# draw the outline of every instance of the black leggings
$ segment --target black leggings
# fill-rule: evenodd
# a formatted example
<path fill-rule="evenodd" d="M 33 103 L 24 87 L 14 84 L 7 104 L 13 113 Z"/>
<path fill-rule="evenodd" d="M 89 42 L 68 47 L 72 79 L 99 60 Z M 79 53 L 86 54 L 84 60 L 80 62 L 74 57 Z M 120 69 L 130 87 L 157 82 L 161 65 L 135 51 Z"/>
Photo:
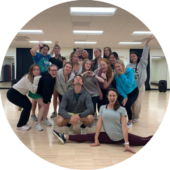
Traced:
<path fill-rule="evenodd" d="M 94 112 L 96 112 L 96 103 L 98 103 L 99 97 L 99 96 L 95 96 L 91 98 L 93 103 L 94 108 Z"/>
<path fill-rule="evenodd" d="M 29 119 L 30 113 L 32 106 L 31 102 L 30 101 L 26 95 L 23 95 L 13 88 L 12 88 L 8 90 L 7 95 L 8 100 L 12 103 L 24 109 L 22 110 L 19 121 L 17 125 L 17 127 L 21 127 L 27 124 L 27 123 Z"/>
<path fill-rule="evenodd" d="M 138 87 L 134 89 L 131 93 L 127 94 L 128 98 L 126 105 L 124 106 L 122 104 L 123 98 L 124 100 L 123 96 L 119 95 L 118 100 L 121 106 L 122 106 L 125 107 L 128 115 L 129 121 L 132 120 L 132 112 L 131 107 L 136 100 L 138 96 L 139 92 Z"/>
<path fill-rule="evenodd" d="M 100 100 L 99 98 L 98 103 L 98 110 L 100 110 L 100 106 L 108 104 L 109 102 L 107 98 L 107 93 L 108 89 L 106 89 L 106 90 L 101 88 L 101 91 L 103 95 L 103 100 Z"/>

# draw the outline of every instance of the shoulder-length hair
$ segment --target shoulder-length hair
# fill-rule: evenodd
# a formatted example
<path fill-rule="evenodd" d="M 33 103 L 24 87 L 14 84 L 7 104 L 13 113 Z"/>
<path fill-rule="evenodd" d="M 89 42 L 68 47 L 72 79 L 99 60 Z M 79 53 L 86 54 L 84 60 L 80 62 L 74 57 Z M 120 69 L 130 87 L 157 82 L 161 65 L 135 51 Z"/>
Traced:
<path fill-rule="evenodd" d="M 117 60 L 115 62 L 114 65 L 117 63 L 120 64 L 123 66 L 123 71 L 124 71 L 124 74 L 126 72 L 127 68 L 125 67 L 124 62 L 122 60 Z M 115 70 L 116 71 L 116 70 Z M 117 73 L 117 72 L 116 73 Z"/>
<path fill-rule="evenodd" d="M 80 55 L 76 52 L 72 52 L 70 55 L 70 62 L 72 62 L 72 59 L 75 54 L 77 54 L 78 58 L 79 56 Z M 79 63 L 78 62 L 78 64 L 79 64 Z"/>
<path fill-rule="evenodd" d="M 115 111 L 119 109 L 120 105 L 119 101 L 118 100 L 119 93 L 118 92 L 115 88 L 109 88 L 107 92 L 107 97 L 110 91 L 114 91 L 116 93 L 117 97 L 117 99 L 115 103 L 113 108 Z"/>
<path fill-rule="evenodd" d="M 91 62 L 91 67 L 89 71 L 92 71 L 92 61 L 88 59 L 86 59 L 83 61 L 82 68 L 82 73 L 84 73 L 86 71 L 85 66 L 86 62 L 89 61 Z"/>
<path fill-rule="evenodd" d="M 34 76 L 33 75 L 33 71 L 34 67 L 39 67 L 40 70 L 40 68 L 38 64 L 32 64 L 29 69 L 29 71 L 27 75 L 28 75 L 28 78 L 32 84 L 33 82 Z"/>
<path fill-rule="evenodd" d="M 105 57 L 105 53 L 103 50 L 104 56 L 103 54 L 104 57 L 102 58 L 109 58 L 110 54 L 112 53 L 111 48 L 109 47 L 104 47 L 104 50 L 107 48 L 109 49 L 109 56 L 107 57 L 106 55 Z"/>
<path fill-rule="evenodd" d="M 108 59 L 105 58 L 101 60 L 102 63 L 102 61 L 106 63 L 108 68 L 106 75 L 108 81 L 112 76 L 112 67 L 111 69 L 110 63 Z"/>

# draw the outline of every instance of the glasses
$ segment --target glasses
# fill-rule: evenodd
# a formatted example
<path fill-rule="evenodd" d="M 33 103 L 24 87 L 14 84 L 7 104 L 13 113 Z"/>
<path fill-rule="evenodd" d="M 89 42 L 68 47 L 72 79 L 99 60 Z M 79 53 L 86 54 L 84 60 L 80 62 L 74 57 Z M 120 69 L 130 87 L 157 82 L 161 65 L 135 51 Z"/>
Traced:
<path fill-rule="evenodd" d="M 57 72 L 57 70 L 49 70 L 52 72 Z"/>

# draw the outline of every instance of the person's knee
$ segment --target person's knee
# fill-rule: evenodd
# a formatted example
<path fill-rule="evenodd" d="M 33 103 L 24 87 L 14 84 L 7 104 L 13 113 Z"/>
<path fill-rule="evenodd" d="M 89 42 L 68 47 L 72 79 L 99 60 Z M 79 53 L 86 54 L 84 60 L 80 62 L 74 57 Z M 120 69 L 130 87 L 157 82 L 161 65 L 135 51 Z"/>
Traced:
<path fill-rule="evenodd" d="M 59 116 L 56 121 L 56 123 L 58 127 L 62 127 L 63 125 L 63 123 L 64 119 L 60 116 Z"/>
<path fill-rule="evenodd" d="M 94 116 L 92 115 L 88 115 L 87 117 L 90 124 L 92 124 L 94 121 Z"/>

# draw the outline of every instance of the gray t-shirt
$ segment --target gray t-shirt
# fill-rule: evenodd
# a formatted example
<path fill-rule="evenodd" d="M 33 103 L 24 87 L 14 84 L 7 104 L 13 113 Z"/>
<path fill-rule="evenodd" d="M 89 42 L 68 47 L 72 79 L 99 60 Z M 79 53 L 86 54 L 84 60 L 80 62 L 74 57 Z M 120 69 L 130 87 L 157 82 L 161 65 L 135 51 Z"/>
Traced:
<path fill-rule="evenodd" d="M 123 135 L 121 121 L 121 117 L 123 116 L 127 116 L 127 114 L 125 108 L 120 106 L 118 110 L 116 111 L 112 109 L 107 109 L 106 106 L 108 105 L 104 105 L 100 107 L 99 116 L 102 116 L 103 126 L 104 129 L 107 134 L 111 140 L 116 141 L 122 140 L 124 138 Z"/>
<path fill-rule="evenodd" d="M 138 88 L 142 87 L 144 84 L 147 78 L 147 74 L 146 70 L 148 62 L 148 57 L 149 49 L 147 45 L 146 45 L 143 50 L 142 56 L 139 63 L 137 65 L 137 69 L 135 71 L 136 65 L 137 64 L 130 63 L 126 66 L 128 68 L 129 67 L 133 69 L 134 69 L 135 73 L 135 78 Z"/>
<path fill-rule="evenodd" d="M 91 97 L 98 96 L 99 96 L 99 91 L 97 87 L 97 84 L 98 80 L 93 76 L 85 75 L 83 76 L 84 80 L 83 87 L 85 91 L 87 91 L 90 95 Z"/>

